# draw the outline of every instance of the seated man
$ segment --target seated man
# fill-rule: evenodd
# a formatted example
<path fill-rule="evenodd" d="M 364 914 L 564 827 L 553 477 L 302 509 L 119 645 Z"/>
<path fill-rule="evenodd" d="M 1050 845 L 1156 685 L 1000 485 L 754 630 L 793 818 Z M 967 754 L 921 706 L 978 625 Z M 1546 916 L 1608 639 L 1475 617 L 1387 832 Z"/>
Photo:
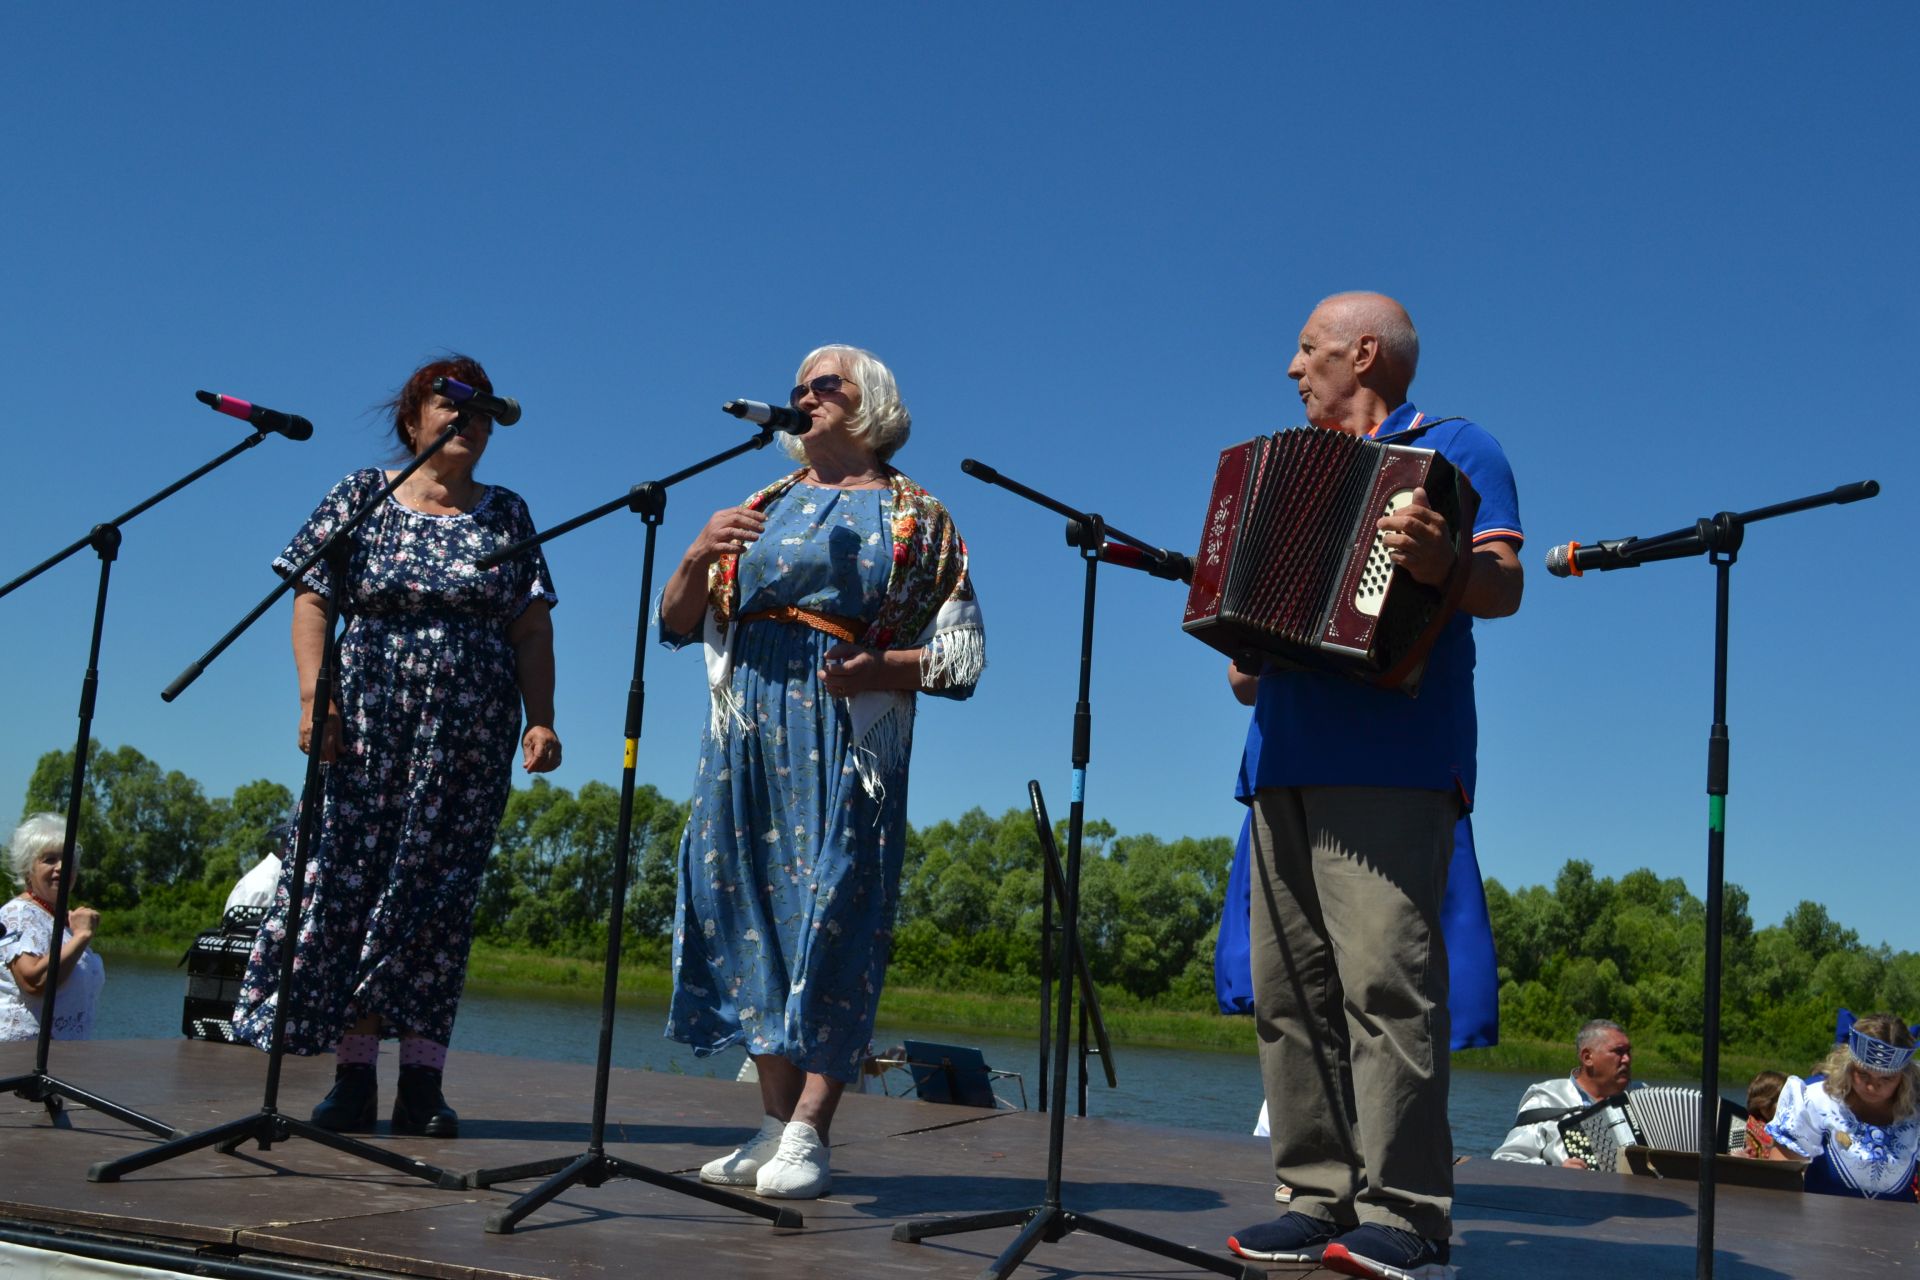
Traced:
<path fill-rule="evenodd" d="M 1579 1065 L 1569 1077 L 1541 1082 L 1530 1086 L 1522 1098 L 1514 1126 L 1494 1154 L 1492 1159 L 1587 1169 L 1584 1160 L 1568 1154 L 1558 1123 L 1562 1117 L 1589 1104 L 1625 1092 L 1631 1085 L 1631 1043 L 1625 1031 L 1611 1020 L 1595 1019 L 1581 1028 L 1576 1041 Z"/>

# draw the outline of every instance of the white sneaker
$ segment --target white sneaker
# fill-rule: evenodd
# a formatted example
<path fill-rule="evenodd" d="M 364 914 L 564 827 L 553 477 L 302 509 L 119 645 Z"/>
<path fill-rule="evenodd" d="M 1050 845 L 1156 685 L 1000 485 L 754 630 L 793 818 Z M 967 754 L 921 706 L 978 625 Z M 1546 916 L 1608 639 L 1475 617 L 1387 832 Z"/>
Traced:
<path fill-rule="evenodd" d="M 830 1158 L 829 1148 L 812 1126 L 802 1121 L 791 1121 L 780 1136 L 777 1154 L 760 1166 L 755 1182 L 756 1192 L 763 1197 L 790 1199 L 814 1199 L 826 1193 L 831 1187 Z"/>
<path fill-rule="evenodd" d="M 730 1186 L 753 1186 L 759 1169 L 779 1150 L 785 1123 L 772 1116 L 765 1116 L 759 1133 L 747 1144 L 702 1166 L 699 1176 L 702 1182 Z"/>

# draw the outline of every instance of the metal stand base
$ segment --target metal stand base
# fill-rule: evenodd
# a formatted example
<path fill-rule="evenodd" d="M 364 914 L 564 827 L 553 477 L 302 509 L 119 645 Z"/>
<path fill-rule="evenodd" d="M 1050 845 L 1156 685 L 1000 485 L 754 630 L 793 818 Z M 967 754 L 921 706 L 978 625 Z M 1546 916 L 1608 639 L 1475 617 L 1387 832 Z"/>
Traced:
<path fill-rule="evenodd" d="M 346 1136 L 302 1120 L 296 1120 L 268 1107 L 259 1112 L 118 1159 L 94 1164 L 86 1171 L 89 1182 L 113 1182 L 128 1173 L 211 1146 L 223 1154 L 232 1154 L 244 1141 L 254 1141 L 262 1151 L 292 1138 L 303 1138 L 431 1183 L 443 1190 L 464 1190 L 468 1182 L 462 1175 Z"/>
<path fill-rule="evenodd" d="M 0 1093 L 10 1092 L 29 1102 L 41 1102 L 44 1106 L 54 1127 L 71 1128 L 71 1123 L 64 1111 L 63 1100 L 73 1101 L 163 1138 L 180 1136 L 180 1130 L 63 1081 L 41 1070 L 0 1081 Z"/>
<path fill-rule="evenodd" d="M 1055 1243 L 1073 1231 L 1085 1231 L 1130 1247 L 1237 1280 L 1265 1280 L 1266 1270 L 1173 1243 L 1105 1220 L 1057 1206 L 1043 1205 L 1025 1209 L 996 1211 L 944 1221 L 926 1221 L 901 1224 L 894 1229 L 893 1240 L 912 1244 L 933 1237 L 1025 1224 L 1018 1236 L 995 1260 L 979 1273 L 979 1280 L 1006 1280 L 1040 1242 Z"/>
<path fill-rule="evenodd" d="M 596 1188 L 615 1178 L 628 1178 L 762 1218 L 779 1228 L 802 1228 L 805 1221 L 797 1210 L 755 1199 L 592 1150 L 575 1157 L 559 1157 L 525 1164 L 475 1172 L 465 1180 L 470 1187 L 481 1188 L 504 1182 L 555 1174 L 538 1187 L 517 1199 L 505 1211 L 489 1216 L 484 1229 L 490 1234 L 511 1234 L 520 1221 L 574 1185 Z"/>

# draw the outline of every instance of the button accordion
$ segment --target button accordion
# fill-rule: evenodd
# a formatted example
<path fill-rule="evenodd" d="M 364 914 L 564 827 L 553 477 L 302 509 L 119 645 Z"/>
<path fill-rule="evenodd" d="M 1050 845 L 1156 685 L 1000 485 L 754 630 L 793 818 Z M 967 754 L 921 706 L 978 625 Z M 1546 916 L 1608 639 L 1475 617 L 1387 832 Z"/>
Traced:
<path fill-rule="evenodd" d="M 1234 445 L 1220 454 L 1182 626 L 1197 638 L 1243 662 L 1258 658 L 1288 666 L 1331 671 L 1416 695 L 1426 658 L 1464 589 L 1471 556 L 1471 531 L 1479 499 L 1464 476 L 1436 451 L 1373 441 L 1339 431 L 1304 426 Z M 1424 488 L 1430 506 L 1446 519 L 1456 561 L 1448 581 L 1436 587 L 1416 582 L 1406 570 L 1392 564 L 1376 521 L 1411 503 L 1414 488 Z"/>
<path fill-rule="evenodd" d="M 1701 1090 L 1680 1086 L 1651 1086 L 1630 1091 L 1575 1110 L 1558 1121 L 1567 1154 L 1582 1159 L 1591 1170 L 1628 1172 L 1623 1156 L 1629 1147 L 1699 1153 Z M 1730 1151 L 1744 1142 L 1745 1109 L 1720 1098 L 1717 1111 L 1716 1151 Z"/>

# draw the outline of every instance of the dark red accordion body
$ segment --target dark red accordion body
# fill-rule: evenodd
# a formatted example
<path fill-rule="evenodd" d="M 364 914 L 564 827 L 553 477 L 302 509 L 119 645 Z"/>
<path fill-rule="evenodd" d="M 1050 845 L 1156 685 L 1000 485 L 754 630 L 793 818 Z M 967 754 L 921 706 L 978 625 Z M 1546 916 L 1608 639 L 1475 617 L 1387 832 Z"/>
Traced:
<path fill-rule="evenodd" d="M 1378 443 L 1338 431 L 1302 427 L 1248 441 L 1221 452 L 1185 612 L 1184 630 L 1239 660 L 1255 655 L 1285 664 L 1329 670 L 1416 694 L 1425 659 L 1464 587 L 1478 498 L 1463 475 L 1433 450 Z M 1429 504 L 1445 518 L 1455 546 L 1455 571 L 1442 587 L 1426 586 L 1391 564 L 1375 522 L 1407 502 L 1415 487 L 1425 488 Z"/>

